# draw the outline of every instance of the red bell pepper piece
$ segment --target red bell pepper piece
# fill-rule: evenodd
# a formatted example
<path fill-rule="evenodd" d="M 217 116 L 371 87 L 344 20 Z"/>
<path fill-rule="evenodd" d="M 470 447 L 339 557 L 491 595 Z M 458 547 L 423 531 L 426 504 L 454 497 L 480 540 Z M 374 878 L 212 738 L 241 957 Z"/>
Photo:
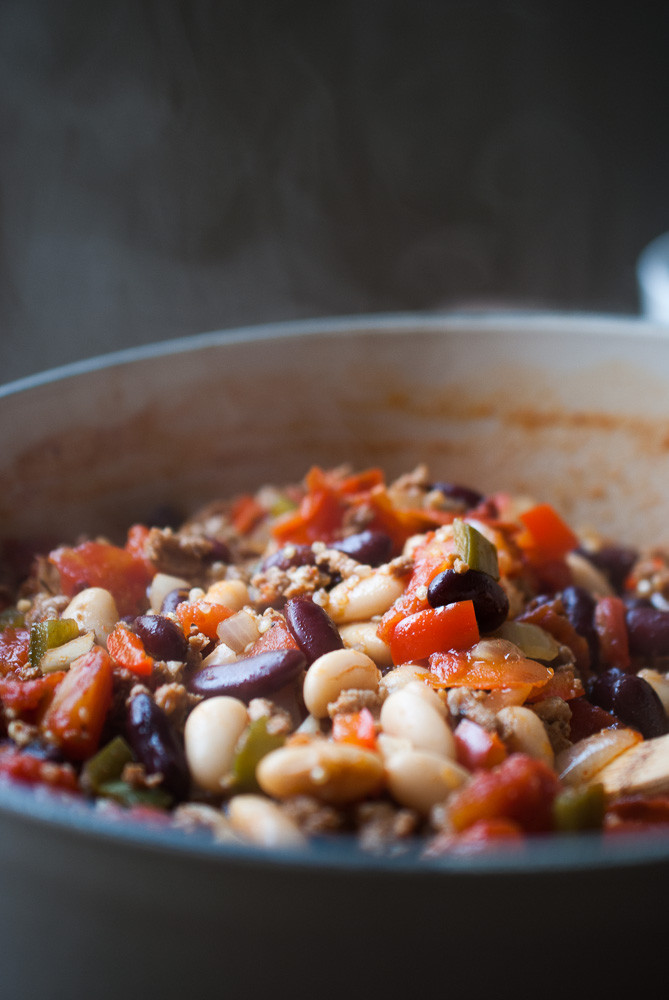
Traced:
<path fill-rule="evenodd" d="M 113 661 L 108 652 L 100 646 L 94 646 L 89 652 L 76 659 L 55 691 L 54 696 L 41 722 L 41 728 L 46 737 L 56 743 L 66 756 L 74 760 L 82 760 L 90 756 L 97 749 L 104 724 L 112 701 L 113 685 Z"/>
<path fill-rule="evenodd" d="M 390 638 L 390 649 L 393 662 L 397 664 L 424 659 L 436 652 L 454 649 L 467 649 L 478 641 L 480 637 L 472 600 L 458 602 L 438 608 L 429 608 L 402 619 L 394 628 Z"/>
<path fill-rule="evenodd" d="M 376 735 L 376 729 L 374 719 L 369 709 L 364 708 L 357 712 L 336 714 L 333 720 L 332 736 L 335 741 L 353 744 L 368 749 L 375 749 L 377 744 Z"/>
<path fill-rule="evenodd" d="M 376 631 L 382 641 L 389 642 L 395 628 L 400 621 L 410 615 L 429 608 L 426 594 L 428 585 L 435 576 L 444 569 L 450 568 L 454 549 L 453 539 L 444 542 L 436 540 L 432 531 L 423 544 L 417 547 L 413 554 L 413 567 L 404 592 L 383 616 Z"/>
<path fill-rule="evenodd" d="M 150 676 L 153 670 L 154 661 L 152 657 L 147 654 L 143 643 L 139 636 L 130 631 L 123 623 L 118 623 L 108 637 L 107 642 L 107 649 L 116 663 L 130 671 L 141 676 Z"/>
<path fill-rule="evenodd" d="M 192 602 L 187 601 L 179 603 L 174 611 L 187 637 L 189 635 L 192 627 L 212 640 L 217 639 L 217 628 L 220 623 L 235 613 L 224 605 L 200 599 Z"/>
<path fill-rule="evenodd" d="M 578 546 L 578 538 L 568 525 L 551 505 L 547 503 L 539 503 L 520 514 L 519 519 L 527 530 L 527 538 L 522 537 L 518 539 L 519 543 L 530 550 L 541 560 L 561 560 L 568 553 Z"/>

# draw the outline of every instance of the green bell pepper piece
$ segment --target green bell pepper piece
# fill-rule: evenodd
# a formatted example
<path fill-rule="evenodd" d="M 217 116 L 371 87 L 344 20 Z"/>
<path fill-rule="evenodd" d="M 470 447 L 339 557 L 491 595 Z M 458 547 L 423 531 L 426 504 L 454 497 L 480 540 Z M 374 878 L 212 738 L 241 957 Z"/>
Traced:
<path fill-rule="evenodd" d="M 453 521 L 453 531 L 457 555 L 472 569 L 484 572 L 496 580 L 500 577 L 497 551 L 495 547 L 478 529 L 458 518 Z"/>
<path fill-rule="evenodd" d="M 61 645 L 77 637 L 80 631 L 77 622 L 73 619 L 51 619 L 33 624 L 30 631 L 29 656 L 31 666 L 36 667 L 47 650 Z"/>

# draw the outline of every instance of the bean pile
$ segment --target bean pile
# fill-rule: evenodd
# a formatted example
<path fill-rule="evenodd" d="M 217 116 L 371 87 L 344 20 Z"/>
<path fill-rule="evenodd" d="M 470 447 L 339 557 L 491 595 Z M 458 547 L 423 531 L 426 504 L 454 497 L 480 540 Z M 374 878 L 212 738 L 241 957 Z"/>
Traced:
<path fill-rule="evenodd" d="M 227 842 L 300 849 L 313 838 L 351 835 L 364 850 L 397 852 L 418 845 L 425 857 L 524 843 L 529 838 L 588 830 L 602 836 L 669 830 L 669 550 L 638 551 L 613 540 L 577 533 L 549 503 L 497 493 L 485 496 L 466 486 L 436 479 L 422 466 L 390 482 L 380 470 L 310 469 L 303 481 L 218 502 L 168 526 L 133 524 L 122 542 L 93 537 L 32 554 L 28 565 L 15 557 L 26 547 L 6 546 L 0 617 L 0 780 L 47 786 L 60 795 L 89 799 L 100 811 L 156 819 Z"/>

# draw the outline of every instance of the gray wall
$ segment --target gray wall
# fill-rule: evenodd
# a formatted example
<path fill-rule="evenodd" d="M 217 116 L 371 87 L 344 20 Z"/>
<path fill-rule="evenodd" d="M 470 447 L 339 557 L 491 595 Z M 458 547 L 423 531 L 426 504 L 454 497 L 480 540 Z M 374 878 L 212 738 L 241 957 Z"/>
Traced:
<path fill-rule="evenodd" d="M 173 0 L 0 0 L 0 369 L 5 379 L 130 344 L 246 323 L 325 314 L 498 305 L 633 312 L 638 308 L 633 265 L 642 245 L 669 227 L 669 132 L 666 128 L 668 5 L 640 4 L 618 18 L 604 4 L 403 0 L 396 2 L 177 2 Z"/>

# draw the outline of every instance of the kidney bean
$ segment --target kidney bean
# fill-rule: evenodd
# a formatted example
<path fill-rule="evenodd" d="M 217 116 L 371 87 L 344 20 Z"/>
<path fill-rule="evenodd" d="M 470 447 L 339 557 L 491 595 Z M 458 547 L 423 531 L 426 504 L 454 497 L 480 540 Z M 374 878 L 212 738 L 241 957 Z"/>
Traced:
<path fill-rule="evenodd" d="M 478 570 L 469 569 L 461 574 L 449 568 L 435 576 L 428 588 L 428 601 L 432 607 L 438 607 L 464 600 L 472 600 L 478 625 L 481 632 L 492 632 L 505 621 L 509 610 L 509 600 L 503 588 L 488 574 Z"/>
<path fill-rule="evenodd" d="M 134 631 L 142 641 L 147 653 L 155 659 L 169 661 L 185 661 L 188 651 L 188 642 L 181 628 L 172 620 L 162 615 L 142 615 L 134 619 L 133 626 Z"/>
<path fill-rule="evenodd" d="M 366 530 L 333 543 L 332 548 L 344 553 L 359 562 L 370 566 L 377 567 L 389 561 L 392 555 L 393 545 L 392 539 L 385 532 Z"/>
<path fill-rule="evenodd" d="M 596 551 L 590 551 L 579 549 L 578 552 L 604 574 L 618 594 L 622 593 L 625 581 L 638 557 L 636 550 L 619 546 L 607 545 Z"/>
<path fill-rule="evenodd" d="M 223 540 L 213 537 L 207 535 L 207 540 L 212 547 L 205 557 L 208 563 L 219 562 L 229 564 L 233 562 L 233 557 L 229 547 Z"/>
<path fill-rule="evenodd" d="M 432 485 L 432 489 L 437 490 L 446 497 L 462 504 L 467 510 L 478 506 L 486 498 L 480 493 L 464 485 L 439 481 Z"/>
<path fill-rule="evenodd" d="M 615 668 L 602 673 L 588 683 L 588 696 L 592 703 L 617 717 L 626 725 L 639 731 L 647 739 L 663 735 L 667 732 L 668 724 L 667 716 L 659 696 L 649 683 L 641 677 Z"/>
<path fill-rule="evenodd" d="M 162 774 L 164 788 L 178 799 L 186 798 L 189 787 L 189 772 L 183 747 L 167 715 L 147 692 L 139 692 L 130 702 L 126 724 L 126 736 L 135 756 L 145 767 L 147 774 Z"/>
<path fill-rule="evenodd" d="M 590 650 L 591 658 L 591 667 L 596 668 L 598 656 L 598 639 L 594 623 L 594 617 L 596 605 L 595 599 L 585 588 L 577 586 L 568 586 L 561 593 L 561 598 L 566 616 L 577 633 L 586 639 Z"/>
<path fill-rule="evenodd" d="M 161 612 L 164 614 L 174 612 L 178 604 L 188 599 L 188 590 L 184 588 L 177 588 L 168 593 L 163 600 L 161 608 Z"/>
<path fill-rule="evenodd" d="M 307 565 L 314 565 L 316 560 L 311 546 L 304 544 L 287 545 L 266 558 L 260 567 L 264 571 L 270 568 L 275 567 L 283 571 Z"/>
<path fill-rule="evenodd" d="M 649 605 L 637 605 L 628 608 L 626 619 L 629 637 L 630 649 L 632 653 L 648 656 L 663 655 L 669 654 L 669 612 L 658 609 Z"/>
<path fill-rule="evenodd" d="M 309 597 L 302 596 L 289 599 L 284 607 L 283 611 L 287 626 L 303 652 L 309 665 L 317 658 L 325 653 L 343 647 L 343 642 L 336 625 L 326 611 Z"/>
<path fill-rule="evenodd" d="M 306 657 L 301 650 L 293 649 L 269 651 L 228 663 L 205 667 L 191 677 L 188 685 L 190 692 L 206 698 L 218 695 L 230 695 L 248 703 L 252 698 L 266 695 L 278 690 L 298 678 L 307 665 Z"/>

